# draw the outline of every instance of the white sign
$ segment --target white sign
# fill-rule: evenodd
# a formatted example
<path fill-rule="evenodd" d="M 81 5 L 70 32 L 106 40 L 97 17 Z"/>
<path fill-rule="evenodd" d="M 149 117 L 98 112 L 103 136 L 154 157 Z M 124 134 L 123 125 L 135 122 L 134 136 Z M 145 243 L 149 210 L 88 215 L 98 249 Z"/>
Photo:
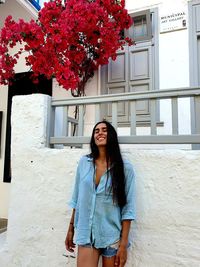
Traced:
<path fill-rule="evenodd" d="M 161 16 L 160 21 L 160 33 L 163 33 L 172 31 L 179 30 L 187 28 L 187 25 L 186 16 L 185 12 L 177 12 L 175 13 L 171 13 L 167 15 Z"/>

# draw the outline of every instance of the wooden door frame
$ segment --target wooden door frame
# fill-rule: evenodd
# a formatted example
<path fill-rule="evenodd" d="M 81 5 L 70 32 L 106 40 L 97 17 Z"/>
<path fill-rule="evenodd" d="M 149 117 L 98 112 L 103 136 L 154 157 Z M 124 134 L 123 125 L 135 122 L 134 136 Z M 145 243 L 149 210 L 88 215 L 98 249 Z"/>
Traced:
<path fill-rule="evenodd" d="M 189 24 L 188 22 L 189 28 L 188 26 L 189 36 L 189 76 L 190 86 L 193 87 L 200 86 L 200 79 L 197 66 L 198 66 L 198 52 L 197 39 L 200 38 L 200 31 L 198 36 L 195 29 L 196 21 L 195 15 L 194 12 L 194 6 L 196 5 L 200 5 L 200 0 L 194 0 L 188 3 L 188 16 Z M 190 102 L 191 108 L 191 133 L 195 133 L 196 131 L 195 118 L 195 107 L 194 100 L 192 97 Z M 200 149 L 200 144 L 194 144 L 193 146 L 192 144 L 192 149 Z"/>
<path fill-rule="evenodd" d="M 152 29 L 152 37 L 151 41 L 152 45 L 152 72 L 152 90 L 159 90 L 160 88 L 160 84 L 159 65 L 159 19 L 158 8 L 153 8 L 149 10 L 152 17 L 151 25 Z M 105 81 L 106 75 L 106 71 L 108 67 L 109 66 L 105 66 L 102 68 L 100 68 L 99 73 L 100 78 L 98 83 L 99 87 L 98 92 L 101 94 L 105 94 L 104 88 L 101 86 L 107 82 Z M 161 126 L 164 124 L 160 122 L 160 114 L 159 109 L 160 111 L 160 106 L 159 102 L 157 102 L 156 111 L 156 119 L 159 125 Z M 130 15 L 133 15 L 138 13 L 139 12 L 131 12 Z M 145 126 L 149 126 L 149 122 L 147 125 L 142 125 Z M 137 43 L 141 42 L 143 41 L 137 41 L 139 42 Z M 140 14 L 142 14 L 141 10 Z"/>

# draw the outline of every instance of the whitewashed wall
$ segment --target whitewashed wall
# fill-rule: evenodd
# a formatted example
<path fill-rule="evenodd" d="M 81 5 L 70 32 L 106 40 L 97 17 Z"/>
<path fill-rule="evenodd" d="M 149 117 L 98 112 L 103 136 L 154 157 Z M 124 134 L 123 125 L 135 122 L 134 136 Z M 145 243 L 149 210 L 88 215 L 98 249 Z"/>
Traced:
<path fill-rule="evenodd" d="M 61 255 L 65 254 L 64 239 L 71 211 L 67 206 L 67 202 L 70 198 L 74 181 L 74 174 L 80 155 L 89 152 L 85 149 L 50 149 L 45 147 L 47 119 L 47 109 L 49 97 L 41 95 L 32 95 L 28 96 L 14 96 L 12 115 L 12 171 L 13 175 L 9 213 L 9 220 L 7 236 L 7 241 L 0 249 L 0 267 L 66 267 L 67 258 Z M 200 257 L 199 239 L 200 235 L 199 189 L 200 151 L 162 150 L 126 150 L 122 152 L 133 163 L 136 175 L 136 194 L 137 220 L 132 226 L 131 235 L 134 242 L 130 250 L 127 266 L 142 267 L 189 267 L 199 267 Z M 71 258 L 68 266 L 76 266 L 75 259 Z"/>
<path fill-rule="evenodd" d="M 10 184 L 6 183 L 3 183 L 4 161 L 5 148 L 6 136 L 6 128 L 7 108 L 8 86 L 0 85 L 0 110 L 4 112 L 3 115 L 3 122 L 1 143 L 0 166 L 0 218 L 8 218 L 8 207 L 10 195 Z M 17 20 L 22 17 L 26 22 L 37 17 L 37 12 L 33 6 L 27 1 L 21 0 L 14 0 L 10 1 L 6 0 L 5 3 L 0 5 L 0 29 L 3 27 L 5 19 L 8 15 L 12 15 L 13 19 Z M 18 64 L 16 65 L 15 72 L 24 72 L 29 70 L 25 63 L 25 53 L 23 53 L 19 60 Z M 15 52 L 21 46 L 17 46 L 17 48 L 9 51 L 14 54 Z"/>

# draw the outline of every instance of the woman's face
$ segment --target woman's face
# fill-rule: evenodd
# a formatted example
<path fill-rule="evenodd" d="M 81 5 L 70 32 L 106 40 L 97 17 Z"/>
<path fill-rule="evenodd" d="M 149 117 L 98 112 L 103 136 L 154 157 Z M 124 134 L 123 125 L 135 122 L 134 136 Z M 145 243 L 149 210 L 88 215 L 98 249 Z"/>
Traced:
<path fill-rule="evenodd" d="M 105 123 L 99 123 L 96 127 L 94 131 L 94 140 L 96 145 L 99 146 L 105 146 L 107 143 L 107 127 Z"/>

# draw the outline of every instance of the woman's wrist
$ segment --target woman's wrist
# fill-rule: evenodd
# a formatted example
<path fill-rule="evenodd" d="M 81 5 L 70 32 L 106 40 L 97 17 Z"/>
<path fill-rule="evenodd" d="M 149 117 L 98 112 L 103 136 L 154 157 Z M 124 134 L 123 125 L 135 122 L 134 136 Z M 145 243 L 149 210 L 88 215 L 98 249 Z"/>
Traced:
<path fill-rule="evenodd" d="M 75 223 L 71 222 L 69 224 L 69 230 L 74 230 L 74 224 Z"/>
<path fill-rule="evenodd" d="M 123 240 L 121 240 L 119 246 L 119 247 L 126 248 L 128 247 L 128 239 L 127 241 Z"/>

